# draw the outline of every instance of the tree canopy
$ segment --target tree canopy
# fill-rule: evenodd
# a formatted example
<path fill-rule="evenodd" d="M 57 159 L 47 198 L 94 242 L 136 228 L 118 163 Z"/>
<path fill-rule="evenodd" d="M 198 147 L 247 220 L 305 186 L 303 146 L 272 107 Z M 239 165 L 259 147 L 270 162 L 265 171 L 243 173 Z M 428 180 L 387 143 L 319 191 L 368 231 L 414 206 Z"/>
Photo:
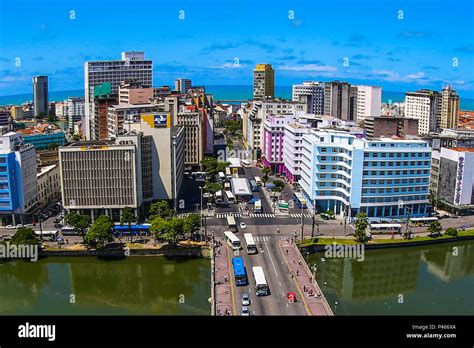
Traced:
<path fill-rule="evenodd" d="M 159 200 L 151 204 L 151 206 L 149 212 L 149 218 L 152 219 L 158 216 L 165 219 L 168 218 L 172 217 L 174 214 L 174 210 L 170 208 L 169 204 L 167 201 L 163 200 Z"/>
<path fill-rule="evenodd" d="M 355 238 L 357 242 L 364 243 L 366 239 L 366 230 L 369 224 L 369 222 L 367 216 L 365 212 L 360 212 L 360 213 L 356 215 L 355 224 Z"/>
<path fill-rule="evenodd" d="M 39 244 L 39 241 L 34 232 L 33 229 L 25 227 L 20 227 L 15 233 L 12 237 L 11 239 L 11 243 L 14 244 L 18 245 L 25 244 L 31 244 L 35 245 Z"/>
<path fill-rule="evenodd" d="M 105 215 L 100 215 L 94 222 L 84 238 L 85 243 L 92 247 L 95 247 L 99 249 L 103 247 L 108 243 L 113 241 L 112 228 L 113 230 L 113 223 L 110 217 Z"/>

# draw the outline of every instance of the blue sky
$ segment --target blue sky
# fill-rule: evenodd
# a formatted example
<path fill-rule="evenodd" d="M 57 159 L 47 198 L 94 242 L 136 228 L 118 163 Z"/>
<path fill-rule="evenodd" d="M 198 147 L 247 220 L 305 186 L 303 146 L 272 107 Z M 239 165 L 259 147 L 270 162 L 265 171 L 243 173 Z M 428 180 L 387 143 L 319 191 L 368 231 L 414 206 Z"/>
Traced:
<path fill-rule="evenodd" d="M 251 85 L 252 81 L 252 69 L 256 63 L 272 63 L 276 71 L 276 85 L 289 85 L 306 80 L 326 81 L 336 79 L 382 86 L 385 90 L 402 91 L 424 88 L 440 89 L 443 83 L 451 83 L 461 96 L 474 97 L 474 2 L 470 0 L 443 1 L 437 0 L 326 1 L 312 0 L 263 1 L 247 0 L 173 0 L 111 1 L 70 0 L 52 1 L 0 0 L 0 96 L 31 92 L 31 76 L 42 74 L 50 76 L 50 90 L 69 90 L 83 88 L 83 65 L 86 60 L 120 59 L 120 52 L 128 50 L 142 50 L 154 63 L 154 86 L 171 84 L 176 77 L 189 77 L 197 84 Z M 184 19 L 179 19 L 180 11 L 184 11 Z"/>

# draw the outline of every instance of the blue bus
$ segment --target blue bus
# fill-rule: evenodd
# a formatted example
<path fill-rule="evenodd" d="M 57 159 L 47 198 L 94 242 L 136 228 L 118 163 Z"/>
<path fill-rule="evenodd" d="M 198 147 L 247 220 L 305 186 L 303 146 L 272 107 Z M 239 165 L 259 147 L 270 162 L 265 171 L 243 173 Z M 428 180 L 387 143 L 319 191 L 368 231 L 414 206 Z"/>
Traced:
<path fill-rule="evenodd" d="M 131 227 L 131 231 L 130 230 L 127 223 L 122 226 L 119 224 L 115 224 L 113 228 L 114 235 L 119 236 L 119 235 L 126 236 L 130 236 L 130 232 L 135 236 L 145 235 L 149 235 L 150 233 L 150 228 L 151 224 L 143 224 L 139 225 L 137 224 L 133 224 L 129 227 Z"/>
<path fill-rule="evenodd" d="M 232 258 L 232 263 L 234 275 L 234 278 L 237 286 L 247 285 L 247 276 L 243 260 L 241 256 L 240 256 Z"/>

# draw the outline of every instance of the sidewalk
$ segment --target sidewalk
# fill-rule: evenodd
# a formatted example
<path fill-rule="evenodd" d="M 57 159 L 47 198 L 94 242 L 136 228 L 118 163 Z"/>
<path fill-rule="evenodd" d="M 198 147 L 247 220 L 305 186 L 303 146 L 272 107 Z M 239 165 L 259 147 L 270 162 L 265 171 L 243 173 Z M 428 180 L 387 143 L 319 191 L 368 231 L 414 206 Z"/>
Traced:
<path fill-rule="evenodd" d="M 330 316 L 334 315 L 319 286 L 312 275 L 301 254 L 294 244 L 289 239 L 280 241 L 280 246 L 285 257 L 288 266 L 298 288 L 298 293 L 297 295 L 299 300 L 304 300 L 300 297 L 304 296 L 305 307 L 309 310 L 309 315 L 321 315 Z"/>
<path fill-rule="evenodd" d="M 232 291 L 233 291 L 230 280 L 230 277 L 228 249 L 224 242 L 220 239 L 216 239 L 217 246 L 214 248 L 215 264 L 215 298 L 216 314 L 217 316 L 230 315 L 237 315 L 234 312 L 232 300 Z"/>

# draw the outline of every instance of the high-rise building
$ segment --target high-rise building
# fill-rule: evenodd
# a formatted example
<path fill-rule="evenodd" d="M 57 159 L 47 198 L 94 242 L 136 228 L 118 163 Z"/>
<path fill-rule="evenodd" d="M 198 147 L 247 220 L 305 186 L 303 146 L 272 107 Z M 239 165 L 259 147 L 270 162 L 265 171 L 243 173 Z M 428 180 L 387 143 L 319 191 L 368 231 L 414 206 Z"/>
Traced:
<path fill-rule="evenodd" d="M 122 60 L 100 61 L 85 62 L 85 99 L 86 139 L 93 139 L 97 133 L 94 128 L 96 123 L 93 118 L 95 114 L 94 109 L 94 87 L 106 82 L 110 83 L 112 87 L 112 94 L 117 94 L 121 81 L 132 80 L 140 84 L 145 88 L 152 87 L 152 61 L 144 58 L 144 52 L 122 52 Z"/>
<path fill-rule="evenodd" d="M 171 128 L 170 114 L 149 114 L 130 122 L 132 131 L 116 136 L 115 140 L 90 141 L 67 144 L 59 149 L 62 200 L 64 208 L 69 211 L 80 211 L 89 215 L 94 219 L 101 214 L 106 214 L 112 217 L 114 221 L 119 221 L 121 212 L 126 206 L 135 209 L 138 214 L 147 210 L 143 204 L 149 205 L 153 200 L 162 199 L 176 201 L 179 194 L 184 173 L 183 153 L 184 149 L 184 133 L 182 128 Z"/>
<path fill-rule="evenodd" d="M 324 115 L 332 116 L 342 120 L 355 121 L 357 120 L 357 88 L 346 82 L 334 81 L 325 83 L 324 102 Z"/>
<path fill-rule="evenodd" d="M 440 128 L 456 129 L 458 127 L 459 117 L 458 113 L 459 111 L 459 96 L 457 95 L 455 90 L 450 87 L 452 86 L 447 86 L 442 89 L 441 96 L 440 124 Z"/>
<path fill-rule="evenodd" d="M 316 206 L 319 211 L 331 210 L 342 216 L 354 218 L 359 212 L 365 212 L 370 220 L 399 219 L 409 217 L 429 216 L 429 185 L 431 162 L 431 150 L 423 140 L 395 140 L 388 138 L 382 138 L 370 140 L 356 138 L 346 132 L 312 130 L 310 134 L 303 135 L 300 185 L 309 206 Z"/>
<path fill-rule="evenodd" d="M 48 111 L 49 106 L 48 101 L 48 76 L 34 76 L 33 79 L 33 91 L 34 113 L 34 117 L 43 116 L 48 116 Z"/>
<path fill-rule="evenodd" d="M 103 140 L 108 138 L 108 108 L 117 104 L 117 95 L 112 94 L 112 88 L 110 83 L 105 83 L 94 87 L 94 112 L 95 112 L 93 120 L 94 120 L 94 125 L 93 129 L 95 130 L 94 139 Z"/>
<path fill-rule="evenodd" d="M 320 82 L 303 82 L 303 84 L 297 85 L 293 85 L 292 94 L 292 100 L 297 101 L 306 102 L 307 106 L 307 112 L 311 114 L 315 114 L 320 115 L 324 114 L 324 83 Z"/>
<path fill-rule="evenodd" d="M 67 104 L 68 126 L 69 133 L 74 131 L 74 124 L 82 119 L 85 114 L 85 101 L 83 97 L 69 97 L 66 102 Z"/>
<path fill-rule="evenodd" d="M 357 91 L 357 106 L 356 110 L 357 116 L 357 120 L 361 120 L 367 117 L 376 117 L 381 115 L 381 111 L 382 107 L 381 105 L 382 91 L 382 87 L 376 86 L 356 85 Z"/>
<path fill-rule="evenodd" d="M 439 104 L 440 97 L 437 91 L 424 89 L 414 92 L 405 92 L 405 117 L 418 119 L 418 134 L 423 135 L 434 132 L 439 128 L 440 110 L 440 102 Z"/>
<path fill-rule="evenodd" d="M 254 70 L 253 79 L 253 99 L 274 98 L 274 71 L 271 64 L 257 64 Z"/>
<path fill-rule="evenodd" d="M 30 144 L 25 144 L 21 135 L 17 133 L 11 132 L 0 137 L 0 217 L 13 222 L 13 224 L 23 222 L 24 214 L 28 213 L 35 205 L 37 197 L 37 175 L 36 152 L 34 146 Z"/>
<path fill-rule="evenodd" d="M 388 116 L 372 116 L 364 118 L 363 122 L 363 126 L 366 131 L 366 135 L 368 139 L 378 138 L 379 137 L 391 137 L 396 136 L 401 138 L 405 138 L 407 136 L 417 136 L 418 132 L 418 120 L 413 118 L 400 117 Z"/>
<path fill-rule="evenodd" d="M 175 86 L 174 90 L 179 92 L 182 94 L 184 94 L 188 92 L 188 90 L 192 88 L 192 83 L 191 79 L 188 79 L 180 78 L 175 80 Z"/>
<path fill-rule="evenodd" d="M 303 102 L 278 99 L 271 100 L 254 100 L 244 109 L 242 117 L 243 123 L 243 134 L 244 146 L 250 158 L 255 159 L 259 159 L 264 150 L 263 141 L 264 128 L 263 126 L 268 115 L 291 114 L 296 114 L 298 112 L 302 112 L 306 113 L 306 108 L 307 104 Z"/>
<path fill-rule="evenodd" d="M 442 147 L 440 151 L 433 151 L 432 172 L 430 187 L 432 196 L 436 200 L 436 205 L 446 210 L 464 214 L 470 214 L 474 213 L 474 152 L 474 148 L 461 148 L 463 147 L 447 148 Z"/>

